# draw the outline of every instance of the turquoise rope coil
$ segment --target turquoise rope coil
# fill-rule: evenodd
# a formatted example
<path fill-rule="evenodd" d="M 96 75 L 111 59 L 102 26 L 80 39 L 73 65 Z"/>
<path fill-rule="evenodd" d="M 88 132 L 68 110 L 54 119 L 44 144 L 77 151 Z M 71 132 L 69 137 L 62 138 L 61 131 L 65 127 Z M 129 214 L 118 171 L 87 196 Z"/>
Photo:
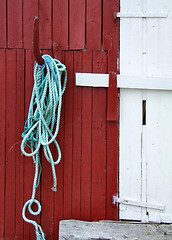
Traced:
<path fill-rule="evenodd" d="M 21 153 L 28 157 L 32 157 L 35 165 L 35 174 L 34 178 L 32 194 L 31 199 L 27 201 L 24 205 L 22 212 L 23 219 L 27 222 L 33 224 L 35 227 L 37 240 L 45 240 L 45 236 L 43 231 L 40 225 L 38 225 L 35 221 L 31 220 L 26 217 L 26 210 L 27 208 L 32 215 L 36 215 L 40 214 L 41 210 L 41 205 L 38 200 L 35 199 L 36 189 L 39 184 L 41 172 L 42 170 L 39 155 L 39 151 L 42 144 L 43 148 L 44 154 L 47 160 L 51 165 L 54 184 L 53 185 L 52 190 L 55 191 L 57 190 L 57 179 L 55 170 L 55 166 L 60 162 L 61 158 L 61 153 L 59 145 L 56 139 L 59 131 L 60 120 L 62 101 L 62 96 L 65 90 L 67 81 L 67 74 L 66 67 L 58 60 L 54 59 L 48 55 L 43 55 L 44 65 L 40 67 L 36 62 L 34 68 L 34 85 L 31 98 L 27 121 L 25 122 L 24 131 L 22 134 L 23 139 L 21 145 Z M 54 162 L 53 157 L 49 146 L 53 141 L 58 151 L 58 159 Z M 37 204 L 38 209 L 35 213 L 32 209 L 32 205 L 33 203 Z M 64 83 L 62 87 L 61 80 L 62 74 L 64 71 Z M 25 148 L 30 149 L 30 152 L 27 152 Z"/>

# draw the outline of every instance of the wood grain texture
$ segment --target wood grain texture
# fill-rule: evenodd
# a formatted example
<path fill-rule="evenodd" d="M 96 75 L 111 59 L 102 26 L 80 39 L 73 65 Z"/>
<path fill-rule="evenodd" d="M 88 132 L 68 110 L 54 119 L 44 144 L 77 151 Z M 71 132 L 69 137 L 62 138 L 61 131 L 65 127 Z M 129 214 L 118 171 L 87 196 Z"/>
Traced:
<path fill-rule="evenodd" d="M 0 27 L 1 31 L 0 40 L 0 48 L 6 48 L 6 31 L 7 33 L 6 26 L 7 19 L 6 12 L 6 0 L 2 0 L 0 6 Z"/>
<path fill-rule="evenodd" d="M 27 211 L 26 216 L 40 223 L 48 239 L 58 239 L 59 220 L 73 218 L 86 220 L 117 219 L 118 209 L 112 207 L 111 202 L 112 195 L 117 192 L 118 122 L 117 106 L 118 102 L 116 84 L 114 87 L 114 72 L 117 73 L 116 60 L 118 53 L 118 23 L 113 23 L 112 14 L 117 9 L 119 0 L 96 1 L 86 0 L 41 0 L 15 0 L 1 0 L 0 9 L 0 23 L 1 27 L 0 44 L 0 55 L 1 92 L 0 121 L 1 125 L 0 134 L 0 151 L 1 155 L 0 172 L 1 195 L 0 200 L 0 239 L 35 239 L 35 230 L 33 226 L 23 221 L 21 214 L 23 205 L 31 196 L 35 167 L 32 158 L 21 156 L 20 145 L 24 122 L 27 118 L 33 84 L 34 57 L 32 53 L 32 44 L 34 17 L 39 16 L 39 39 L 40 49 L 66 64 L 68 73 L 67 87 L 63 97 L 60 128 L 57 139 L 62 153 L 62 160 L 56 168 L 57 176 L 57 192 L 53 193 L 51 189 L 53 181 L 51 171 L 51 166 L 46 161 L 41 152 L 41 158 L 43 170 L 40 183 L 41 188 L 37 188 L 36 199 L 41 200 L 42 210 L 41 215 L 34 217 Z M 112 88 L 107 89 L 103 88 L 77 87 L 75 83 L 75 72 L 96 73 L 107 73 L 112 72 Z M 54 157 L 57 158 L 57 151 L 52 148 Z M 148 28 L 149 36 L 152 28 Z"/>
<path fill-rule="evenodd" d="M 120 142 L 119 146 L 120 150 L 119 162 L 120 166 L 119 171 L 119 186 L 120 196 L 130 196 L 131 199 L 141 200 L 141 172 L 142 164 L 141 166 L 142 161 L 141 156 L 142 146 L 141 142 L 142 122 L 142 111 L 141 107 L 142 99 L 142 93 L 140 89 L 140 91 L 131 89 L 127 93 L 126 89 L 120 89 L 120 126 L 119 130 L 120 134 Z M 119 209 L 119 218 L 125 219 L 125 215 L 129 219 L 141 220 L 141 211 L 146 209 L 132 206 L 130 207 L 123 206 L 125 205 L 120 204 Z M 131 168 L 131 166 L 134 166 L 134 172 Z M 125 211 L 122 210 L 125 208 Z"/>
<path fill-rule="evenodd" d="M 13 0 L 9 0 L 7 5 L 8 9 L 7 10 L 8 16 L 7 20 L 8 26 L 8 48 L 22 48 L 22 34 L 23 36 L 22 29 L 22 0 L 16 0 L 15 3 L 15 5 Z"/>
<path fill-rule="evenodd" d="M 86 48 L 90 50 L 100 50 L 101 48 L 101 36 L 102 18 L 102 2 L 101 0 L 97 0 L 91 1 L 93 0 L 87 0 L 86 17 Z"/>
<path fill-rule="evenodd" d="M 81 219 L 86 220 L 90 220 L 91 218 L 90 214 L 91 202 L 91 154 L 92 134 L 91 136 L 92 130 L 92 89 L 89 87 L 84 87 L 86 88 L 82 88 L 82 151 L 81 172 Z M 83 58 L 82 71 L 85 72 L 91 73 L 92 71 L 92 53 L 91 51 L 89 52 L 83 52 Z"/>
<path fill-rule="evenodd" d="M 33 0 L 27 1 L 29 0 L 23 0 L 23 33 L 24 49 L 32 49 L 32 42 L 33 34 L 34 20 L 37 15 L 38 17 L 38 0 Z"/>
<path fill-rule="evenodd" d="M 106 203 L 106 89 L 93 89 L 93 98 L 92 129 L 92 195 L 91 216 L 91 220 L 105 219 Z M 107 69 L 107 57 L 105 52 L 93 52 L 93 73 L 106 73 Z"/>
<path fill-rule="evenodd" d="M 113 49 L 109 51 L 108 52 L 108 61 L 109 83 L 108 93 L 107 104 L 107 180 L 106 213 L 106 219 L 111 219 L 118 220 L 118 206 L 113 206 L 112 203 L 112 196 L 118 194 L 118 139 L 118 132 L 119 110 L 117 82 L 116 78 L 116 74 L 118 71 L 117 61 L 118 55 L 118 50 L 113 50 Z"/>
<path fill-rule="evenodd" d="M 69 49 L 84 49 L 85 47 L 85 1 L 83 0 L 70 0 L 69 3 L 69 17 L 70 15 L 69 24 Z"/>
<path fill-rule="evenodd" d="M 67 68 L 68 74 L 68 80 L 67 87 L 65 93 L 65 128 L 64 149 L 64 200 L 63 219 L 67 219 L 71 218 L 72 210 L 72 170 L 73 150 L 73 96 L 74 78 L 73 70 L 74 72 L 73 65 L 73 52 L 66 52 L 65 55 L 65 64 Z"/>
<path fill-rule="evenodd" d="M 15 135 L 16 135 L 15 131 L 16 121 L 16 50 L 6 50 L 6 70 L 7 68 L 6 77 L 6 173 L 5 177 L 6 175 L 5 183 L 6 181 L 5 190 L 5 238 L 9 238 L 14 239 L 15 237 L 15 201 L 15 195 L 16 191 L 15 182 L 16 173 L 15 158 L 15 146 L 16 140 Z"/>
<path fill-rule="evenodd" d="M 80 219 L 80 209 L 81 185 L 81 153 L 81 120 L 82 122 L 81 115 L 81 109 L 82 105 L 81 100 L 81 87 L 77 87 L 75 83 L 74 85 L 74 89 L 73 96 L 74 94 L 73 111 L 73 170 L 72 174 L 73 178 L 72 184 L 73 182 L 72 189 L 72 218 L 75 219 Z M 82 53 L 78 51 L 79 52 L 74 52 L 74 73 L 77 72 L 81 72 L 82 64 Z M 74 78 L 74 83 L 75 81 L 75 76 Z"/>
<path fill-rule="evenodd" d="M 114 72 L 110 72 L 109 75 L 109 86 L 108 91 L 107 108 L 107 120 L 110 121 L 115 121 L 117 122 L 119 117 L 118 116 L 118 96 L 117 81 L 117 77 L 115 73 Z"/>
<path fill-rule="evenodd" d="M 103 1 L 103 49 L 106 50 L 114 49 L 118 49 L 119 41 L 119 19 L 114 20 L 114 14 L 115 12 L 119 12 L 119 0 L 113 1 L 115 0 L 109 0 L 107 1 Z"/>
<path fill-rule="evenodd" d="M 51 49 L 52 41 L 52 15 L 51 17 L 52 11 L 52 1 L 50 0 L 41 0 L 43 1 L 39 1 L 39 45 L 40 49 Z"/>
<path fill-rule="evenodd" d="M 62 0 L 64 1 L 58 0 L 53 0 L 53 44 L 55 43 L 58 45 L 59 49 L 68 50 L 68 11 L 69 13 L 68 4 L 68 0 Z"/>
<path fill-rule="evenodd" d="M 118 123 L 116 122 L 109 122 L 108 120 L 107 125 L 107 187 L 106 206 L 106 219 L 108 220 L 112 220 L 112 219 L 117 221 L 118 219 L 118 207 L 117 205 L 115 206 L 112 205 L 112 196 L 118 194 Z"/>
<path fill-rule="evenodd" d="M 16 151 L 16 239 L 22 239 L 23 237 L 23 221 L 22 217 L 21 210 L 23 207 L 23 195 L 24 175 L 24 171 L 23 173 L 24 167 L 24 158 L 21 154 L 20 146 L 21 142 L 21 135 L 23 131 L 24 121 L 24 112 L 25 114 L 24 107 L 24 50 L 22 49 L 18 49 L 17 52 L 17 69 L 16 96 L 16 147 L 15 145 Z"/>
<path fill-rule="evenodd" d="M 0 239 L 3 239 L 4 237 L 4 219 L 5 207 L 4 203 L 5 197 L 5 155 L 6 157 L 5 150 L 5 143 L 6 139 L 5 134 L 6 133 L 5 128 L 6 122 L 5 124 L 6 116 L 6 93 L 6 89 L 5 70 L 5 50 L 3 49 L 4 50 L 0 50 L 0 73 L 1 77 L 0 86 L 1 91 L 0 98 L 0 113 L 1 111 L 0 118 L 0 127 L 1 125 L 0 132 L 0 154 L 1 158 L 0 165 L 0 183 L 1 187 L 0 202 L 0 213 L 1 211 L 0 218 Z"/>

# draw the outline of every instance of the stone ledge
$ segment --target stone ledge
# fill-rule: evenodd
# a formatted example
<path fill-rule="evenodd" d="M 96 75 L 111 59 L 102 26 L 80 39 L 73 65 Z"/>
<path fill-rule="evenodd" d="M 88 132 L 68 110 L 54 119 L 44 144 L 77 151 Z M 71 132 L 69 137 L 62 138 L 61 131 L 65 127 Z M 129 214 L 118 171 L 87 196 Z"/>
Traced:
<path fill-rule="evenodd" d="M 106 221 L 94 222 L 90 222 L 74 220 L 64 220 L 60 222 L 59 231 L 59 240 L 127 240 L 125 239 L 134 240 L 172 240 L 172 224 L 159 224 L 149 223 L 147 224 L 135 222 Z"/>

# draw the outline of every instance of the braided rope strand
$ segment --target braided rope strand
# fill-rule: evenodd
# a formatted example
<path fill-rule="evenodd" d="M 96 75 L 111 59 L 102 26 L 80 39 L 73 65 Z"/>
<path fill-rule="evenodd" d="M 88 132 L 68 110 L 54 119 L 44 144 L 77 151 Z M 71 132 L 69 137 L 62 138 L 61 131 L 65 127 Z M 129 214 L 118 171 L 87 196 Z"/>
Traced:
<path fill-rule="evenodd" d="M 27 208 L 32 215 L 36 215 L 40 214 L 41 210 L 41 205 L 39 201 L 35 199 L 36 192 L 36 188 L 38 187 L 40 179 L 40 175 L 42 170 L 39 155 L 39 151 L 42 144 L 43 148 L 44 154 L 47 160 L 51 165 L 54 183 L 53 184 L 52 191 L 57 191 L 57 179 L 55 170 L 55 166 L 60 162 L 61 158 L 61 153 L 59 145 L 56 140 L 59 130 L 60 120 L 62 101 L 62 96 L 65 90 L 67 81 L 67 74 L 66 67 L 58 60 L 54 59 L 48 55 L 43 55 L 44 65 L 40 67 L 36 62 L 34 68 L 34 84 L 30 104 L 27 121 L 25 122 L 24 131 L 22 134 L 23 139 L 21 145 L 21 153 L 28 157 L 32 157 L 35 165 L 35 174 L 33 184 L 32 194 L 31 199 L 26 202 L 23 207 L 22 214 L 24 220 L 29 223 L 33 224 L 35 228 L 37 240 L 45 240 L 45 236 L 43 231 L 40 225 L 38 225 L 35 221 L 31 220 L 26 217 L 26 210 Z M 49 146 L 53 141 L 57 149 L 58 154 L 58 158 L 55 162 L 54 160 Z M 38 208 L 37 212 L 32 210 L 32 205 L 34 202 Z M 65 73 L 63 87 L 61 84 L 61 77 L 63 72 Z M 29 153 L 26 151 L 26 147 L 30 149 Z M 47 70 L 45 75 L 44 67 Z"/>

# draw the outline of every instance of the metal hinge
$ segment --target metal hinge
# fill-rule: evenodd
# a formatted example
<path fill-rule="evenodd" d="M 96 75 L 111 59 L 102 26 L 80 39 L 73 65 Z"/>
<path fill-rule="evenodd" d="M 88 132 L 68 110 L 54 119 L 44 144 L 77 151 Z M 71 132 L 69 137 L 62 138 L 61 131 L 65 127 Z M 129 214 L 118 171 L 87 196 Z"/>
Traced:
<path fill-rule="evenodd" d="M 113 196 L 113 203 L 114 205 L 118 203 L 129 205 L 140 207 L 148 208 L 164 211 L 165 209 L 165 205 L 163 204 L 157 204 L 145 202 L 141 202 L 136 200 L 131 199 L 119 198 L 117 196 Z"/>
<path fill-rule="evenodd" d="M 117 18 L 167 18 L 168 14 L 165 12 L 160 13 L 152 12 L 116 12 L 115 14 L 114 12 L 114 16 L 115 20 Z"/>

